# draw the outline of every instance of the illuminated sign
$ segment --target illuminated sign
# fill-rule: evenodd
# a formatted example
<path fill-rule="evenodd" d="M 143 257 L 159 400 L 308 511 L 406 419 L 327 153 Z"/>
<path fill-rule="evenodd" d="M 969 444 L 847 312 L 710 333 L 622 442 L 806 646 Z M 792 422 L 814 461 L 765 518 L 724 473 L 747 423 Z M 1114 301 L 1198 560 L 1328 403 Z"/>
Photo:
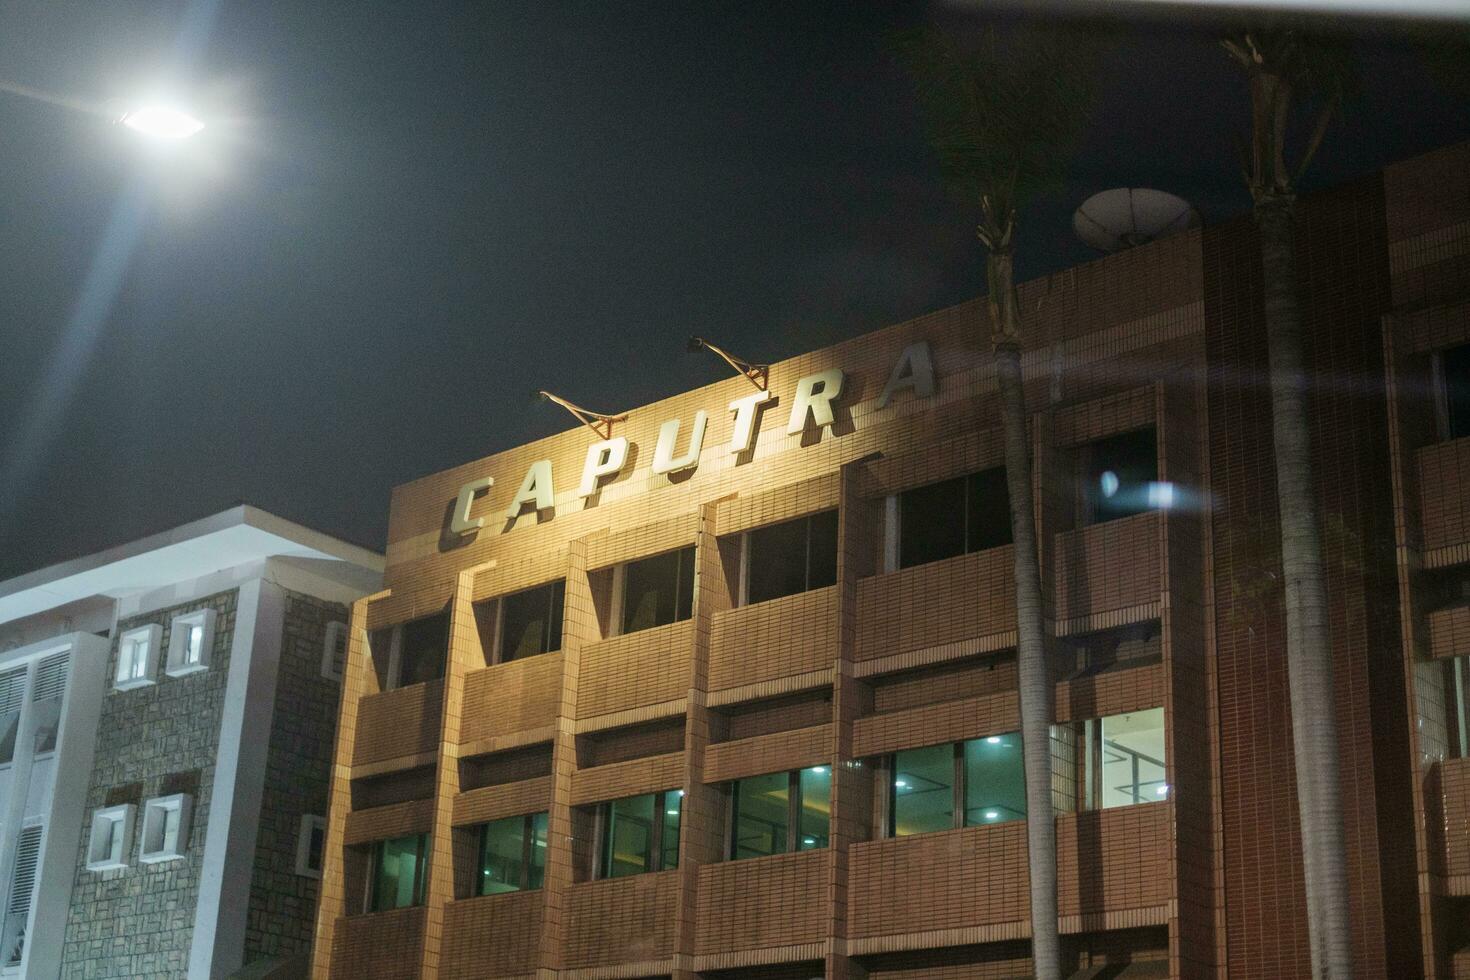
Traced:
<path fill-rule="evenodd" d="M 835 424 L 834 404 L 843 393 L 846 377 L 842 369 L 832 368 L 798 379 L 785 432 L 796 435 L 813 425 L 819 430 Z M 696 411 L 681 453 L 679 439 L 684 420 L 671 418 L 660 426 L 649 471 L 656 475 L 681 473 L 697 468 L 703 450 L 708 420 L 706 411 Z M 896 393 L 910 389 L 917 398 L 931 398 L 936 388 L 929 345 L 921 341 L 903 349 L 876 404 L 884 409 Z M 630 442 L 625 436 L 596 441 L 587 450 L 576 495 L 584 500 L 595 495 L 603 483 L 620 474 L 629 456 Z M 510 524 L 526 512 L 552 510 L 555 497 L 551 460 L 539 460 L 531 464 L 503 513 Z M 737 455 L 750 451 L 756 442 L 759 407 L 772 400 L 769 390 L 760 390 L 729 402 L 728 409 L 733 415 L 733 433 L 726 452 Z M 449 529 L 453 534 L 466 535 L 484 527 L 487 518 L 470 516 L 476 500 L 494 486 L 494 478 L 486 476 L 463 484 L 449 518 Z"/>

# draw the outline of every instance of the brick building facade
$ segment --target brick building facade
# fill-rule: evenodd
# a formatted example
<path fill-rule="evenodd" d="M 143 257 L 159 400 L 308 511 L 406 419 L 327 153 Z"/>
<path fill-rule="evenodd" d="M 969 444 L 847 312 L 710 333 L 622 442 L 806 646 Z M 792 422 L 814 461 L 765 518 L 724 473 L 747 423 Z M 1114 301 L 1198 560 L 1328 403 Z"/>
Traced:
<path fill-rule="evenodd" d="M 318 977 L 735 977 L 1004 978 L 1028 973 L 1029 899 L 1017 729 L 1014 608 L 996 393 L 980 303 L 968 303 L 771 366 L 762 386 L 740 376 L 637 409 L 597 434 L 580 428 L 409 483 L 393 493 L 384 591 L 354 604 L 337 741 L 313 974 Z M 1061 933 L 1076 975 L 1275 978 L 1310 975 L 1285 666 L 1259 253 L 1245 219 L 1144 245 L 1022 286 L 1043 582 L 1055 683 L 1053 754 Z M 1470 145 L 1458 145 L 1301 202 L 1298 257 L 1313 387 L 1314 450 L 1324 521 L 1358 975 L 1470 977 L 1470 252 Z"/>

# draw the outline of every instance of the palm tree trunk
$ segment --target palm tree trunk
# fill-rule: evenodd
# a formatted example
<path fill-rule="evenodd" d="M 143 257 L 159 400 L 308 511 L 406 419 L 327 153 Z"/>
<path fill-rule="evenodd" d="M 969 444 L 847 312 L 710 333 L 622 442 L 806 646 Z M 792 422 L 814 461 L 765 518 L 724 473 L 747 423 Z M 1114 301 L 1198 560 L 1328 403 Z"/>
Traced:
<path fill-rule="evenodd" d="M 994 333 L 992 339 L 1003 424 L 1005 464 L 1013 542 L 1018 637 L 1017 651 L 1022 742 L 1025 775 L 1033 964 L 1037 980 L 1060 980 L 1061 954 L 1057 920 L 1057 874 L 1055 825 L 1052 802 L 1051 722 L 1053 694 L 1046 654 L 1028 427 L 1020 360 L 1019 319 L 1011 253 L 1007 243 L 986 252 L 990 310 Z M 1004 242 L 1010 235 L 996 237 Z"/>
<path fill-rule="evenodd" d="M 1293 234 L 1294 200 L 1290 194 L 1265 192 L 1258 197 L 1254 215 L 1260 238 L 1269 359 L 1286 611 L 1288 676 L 1293 740 L 1309 907 L 1315 976 L 1339 980 L 1350 980 L 1353 971 L 1352 942 L 1326 588 L 1307 416 L 1302 331 L 1296 289 Z"/>

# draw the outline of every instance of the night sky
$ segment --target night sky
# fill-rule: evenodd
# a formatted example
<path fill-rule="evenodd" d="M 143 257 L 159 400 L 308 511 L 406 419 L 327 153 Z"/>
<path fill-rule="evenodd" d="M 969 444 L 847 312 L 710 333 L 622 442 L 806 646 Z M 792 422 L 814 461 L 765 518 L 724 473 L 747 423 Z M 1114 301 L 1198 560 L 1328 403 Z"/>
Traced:
<path fill-rule="evenodd" d="M 688 334 L 704 334 L 755 360 L 776 360 L 961 301 L 984 291 L 974 206 L 946 195 L 886 38 L 924 15 L 918 5 L 785 3 L 237 3 L 211 8 L 179 4 L 44 2 L 0 6 L 0 80 L 87 104 L 171 91 L 209 125 L 196 140 L 163 153 L 101 116 L 0 90 L 0 580 L 247 502 L 379 550 L 384 546 L 390 486 L 571 426 L 562 411 L 528 397 L 539 386 L 603 411 L 623 410 L 724 376 L 719 361 L 683 353 Z M 1025 279 L 1096 257 L 1071 235 L 1070 212 L 1091 192 L 1122 185 L 1159 187 L 1190 199 L 1212 223 L 1248 208 L 1233 149 L 1246 121 L 1243 80 L 1207 34 L 1178 24 L 1131 23 L 1099 74 L 1099 102 L 1066 188 L 1022 215 L 1018 264 Z M 1305 187 L 1332 184 L 1470 135 L 1470 107 L 1439 92 L 1401 37 L 1362 29 L 1363 92 L 1331 134 Z"/>

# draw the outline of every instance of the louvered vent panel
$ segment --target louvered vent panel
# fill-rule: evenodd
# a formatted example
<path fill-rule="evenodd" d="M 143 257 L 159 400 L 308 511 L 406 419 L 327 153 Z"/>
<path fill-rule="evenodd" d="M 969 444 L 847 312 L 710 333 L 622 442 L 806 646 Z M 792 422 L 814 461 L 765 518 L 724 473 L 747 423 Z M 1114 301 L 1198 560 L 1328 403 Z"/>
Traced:
<path fill-rule="evenodd" d="M 34 890 L 43 828 L 37 826 L 23 828 L 17 846 L 11 893 L 6 912 L 15 915 L 25 915 L 29 912 Z"/>
<path fill-rule="evenodd" d="M 21 708 L 24 698 L 26 674 L 27 670 L 23 667 L 0 675 L 0 714 L 17 711 Z"/>
<path fill-rule="evenodd" d="M 38 666 L 35 688 L 32 697 L 33 702 L 53 698 L 61 698 L 65 690 L 69 657 L 69 653 L 59 653 L 43 659 Z"/>

